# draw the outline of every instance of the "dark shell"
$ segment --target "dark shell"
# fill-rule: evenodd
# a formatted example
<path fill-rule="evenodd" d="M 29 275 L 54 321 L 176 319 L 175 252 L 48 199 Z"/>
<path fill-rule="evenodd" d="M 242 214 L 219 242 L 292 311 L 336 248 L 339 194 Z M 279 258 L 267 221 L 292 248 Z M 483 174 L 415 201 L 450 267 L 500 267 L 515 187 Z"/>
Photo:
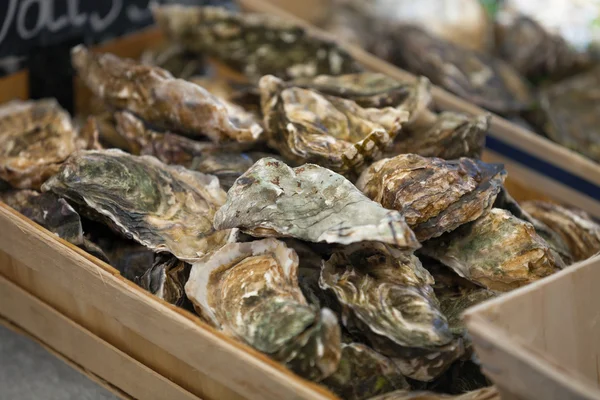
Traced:
<path fill-rule="evenodd" d="M 110 264 L 120 272 L 122 276 L 131 281 L 139 284 L 141 278 L 154 264 L 156 253 L 148 248 L 133 241 L 125 240 L 119 237 L 113 236 L 103 238 L 97 241 L 106 253 L 110 261 Z"/>
<path fill-rule="evenodd" d="M 225 200 L 225 194 L 220 187 L 217 178 L 180 167 L 167 166 L 156 159 L 148 156 L 136 157 L 115 149 L 98 151 L 77 152 L 65 162 L 58 173 L 44 184 L 43 191 L 51 191 L 74 202 L 108 223 L 117 231 L 156 251 L 167 251 L 181 259 L 193 260 L 226 243 L 233 234 L 229 231 L 216 232 L 212 222 L 215 211 Z"/>
<path fill-rule="evenodd" d="M 549 275 L 564 267 L 562 260 L 536 232 L 532 225 L 513 216 L 510 212 L 493 207 L 489 212 L 475 221 L 460 227 L 452 232 L 435 239 L 425 242 L 422 252 L 450 267 L 461 276 L 479 285 L 495 291 L 508 291 L 525 285 Z"/>
<path fill-rule="evenodd" d="M 231 113 L 233 105 L 227 105 L 216 97 L 201 87 L 185 80 L 176 79 L 168 72 L 160 68 L 140 64 L 130 59 L 122 59 L 111 54 L 93 54 L 81 45 L 72 49 L 72 63 L 79 76 L 95 95 L 99 97 L 111 107 L 130 111 L 150 125 L 195 137 L 205 136 L 216 142 L 226 141 L 253 142 L 261 135 L 262 129 L 252 116 L 240 108 Z"/>
<path fill-rule="evenodd" d="M 428 77 L 434 84 L 439 85 L 465 99 L 491 111 L 503 114 L 520 112 L 529 108 L 532 100 L 530 90 L 525 80 L 511 67 L 502 61 L 491 56 L 475 52 L 435 37 L 414 26 L 406 25 L 399 25 L 390 30 L 388 39 L 393 45 L 394 50 L 383 56 L 389 56 L 390 61 L 411 72 Z"/>
<path fill-rule="evenodd" d="M 200 75 L 206 71 L 207 66 L 203 56 L 192 52 L 187 51 L 181 46 L 177 44 L 168 43 L 158 48 L 146 50 L 140 58 L 141 63 L 152 66 L 156 66 L 168 71 L 177 78 L 188 79 L 193 76 Z"/>
<path fill-rule="evenodd" d="M 154 17 L 158 24 L 170 39 L 182 44 L 188 50 L 203 53 L 222 61 L 242 72 L 251 79 L 257 81 L 262 75 L 273 74 L 284 79 L 325 74 L 336 75 L 357 72 L 362 69 L 348 53 L 332 41 L 317 36 L 294 24 L 269 15 L 235 13 L 219 7 L 186 7 L 174 5 L 154 8 Z"/>
<path fill-rule="evenodd" d="M 501 188 L 506 175 L 503 164 L 488 164 L 481 161 L 465 158 L 448 162 L 438 158 L 426 158 L 413 154 L 403 154 L 390 159 L 383 159 L 373 164 L 363 172 L 356 185 L 363 193 L 386 208 L 400 211 L 420 242 L 451 231 L 468 222 L 474 221 L 489 210 Z"/>
<path fill-rule="evenodd" d="M 259 83 L 261 94 L 261 103 L 269 146 L 277 150 L 287 159 L 299 163 L 312 162 L 344 174 L 358 173 L 369 161 L 377 159 L 398 133 L 402 124 L 408 120 L 409 115 L 407 111 L 390 107 L 380 109 L 374 108 L 362 108 L 353 101 L 337 97 L 324 95 L 314 90 L 290 87 L 274 76 L 264 76 Z"/>
<path fill-rule="evenodd" d="M 99 247 L 85 237 L 80 216 L 66 201 L 52 193 L 40 193 L 29 190 L 13 190 L 0 193 L 0 200 L 8 205 L 34 222 L 54 233 L 59 237 L 79 247 L 98 258 L 104 261 L 108 261 L 107 257 Z"/>
<path fill-rule="evenodd" d="M 322 382 L 326 387 L 342 398 L 348 400 L 365 400 L 377 395 L 400 389 L 410 389 L 409 385 L 399 369 L 390 359 L 378 353 L 366 345 L 358 343 L 342 344 L 342 353 L 340 363 L 337 371 Z"/>
<path fill-rule="evenodd" d="M 579 261 L 584 260 L 600 252 L 600 225 L 589 215 L 584 211 L 561 206 L 547 202 L 537 201 L 529 201 L 522 204 L 523 209 L 535 218 L 541 221 L 560 236 L 567 245 L 573 257 L 574 261 Z"/>
<path fill-rule="evenodd" d="M 420 246 L 399 212 L 387 210 L 366 197 L 347 179 L 327 169 L 311 164 L 292 169 L 281 161 L 264 157 L 238 179 L 227 194 L 227 202 L 219 210 L 215 216 L 214 222 L 216 229 L 240 228 L 254 236 L 263 237 L 271 236 L 282 237 L 292 237 L 308 241 L 347 244 L 368 240 L 385 242 L 406 249 L 414 249 Z"/>
<path fill-rule="evenodd" d="M 163 254 L 157 254 L 152 266 L 142 275 L 138 282 L 139 285 L 153 294 L 169 303 L 179 306 L 182 306 L 187 300 L 184 287 L 189 277 L 191 266 L 185 262 L 178 259 L 169 254 L 165 253 Z"/>
<path fill-rule="evenodd" d="M 600 163 L 600 115 L 597 110 L 598 96 L 598 89 L 600 85 L 600 66 L 587 72 L 577 75 L 541 89 L 539 95 L 539 103 L 544 123 L 544 132 L 554 141 L 566 147 L 576 151 Z"/>
<path fill-rule="evenodd" d="M 43 182 L 56 172 L 63 161 L 73 152 L 80 148 L 86 148 L 86 143 L 82 146 L 68 114 L 59 105 L 54 99 L 34 100 L 27 101 L 15 100 L 0 106 L 0 178 L 8 182 L 13 187 L 23 189 L 39 189 Z"/>

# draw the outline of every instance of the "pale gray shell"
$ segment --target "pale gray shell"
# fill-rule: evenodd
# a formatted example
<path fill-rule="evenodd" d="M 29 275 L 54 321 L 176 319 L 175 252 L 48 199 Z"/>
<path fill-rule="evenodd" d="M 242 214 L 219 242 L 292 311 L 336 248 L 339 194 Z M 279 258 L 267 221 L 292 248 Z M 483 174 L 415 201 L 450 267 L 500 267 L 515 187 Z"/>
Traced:
<path fill-rule="evenodd" d="M 293 237 L 308 241 L 347 244 L 368 240 L 379 241 L 407 249 L 414 249 L 420 246 L 413 233 L 406 224 L 403 217 L 396 211 L 387 210 L 367 198 L 351 183 L 340 175 L 320 166 L 309 164 L 292 169 L 281 161 L 270 158 L 263 158 L 238 179 L 227 194 L 227 202 L 219 210 L 215 216 L 214 224 L 217 229 L 240 228 L 255 236 Z"/>
<path fill-rule="evenodd" d="M 216 231 L 211 222 L 218 207 L 222 205 L 226 196 L 215 177 L 188 170 L 182 167 L 167 166 L 153 157 L 145 156 L 139 157 L 130 155 L 119 150 L 113 149 L 98 151 L 84 151 L 76 153 L 65 162 L 58 173 L 44 184 L 43 190 L 53 192 L 72 201 L 110 224 L 114 229 L 156 251 L 167 251 L 184 260 L 193 260 L 226 243 L 234 234 L 230 231 Z"/>

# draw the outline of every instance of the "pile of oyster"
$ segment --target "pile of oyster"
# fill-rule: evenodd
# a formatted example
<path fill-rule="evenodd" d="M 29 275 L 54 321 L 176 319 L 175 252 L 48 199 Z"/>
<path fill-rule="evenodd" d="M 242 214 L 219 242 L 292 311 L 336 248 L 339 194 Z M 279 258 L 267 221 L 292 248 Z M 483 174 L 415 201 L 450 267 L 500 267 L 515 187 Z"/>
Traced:
<path fill-rule="evenodd" d="M 596 107 L 600 83 L 600 66 L 593 48 L 577 47 L 548 25 L 548 12 L 539 18 L 530 12 L 536 8 L 532 3 L 513 0 L 425 0 L 417 2 L 406 0 L 326 0 L 328 12 L 319 22 L 322 27 L 347 41 L 362 47 L 410 72 L 428 77 L 432 82 L 475 104 L 509 119 L 595 161 L 600 162 L 600 116 Z M 580 41 L 588 38 L 586 26 L 572 26 L 572 36 Z M 572 9 L 586 7 L 572 0 Z M 567 19 L 564 14 L 557 19 Z"/>
<path fill-rule="evenodd" d="M 273 358 L 304 378 L 322 384 L 345 399 L 492 399 L 496 391 L 481 372 L 460 315 L 470 306 L 549 275 L 600 250 L 600 226 L 583 212 L 543 202 L 516 203 L 502 186 L 506 176 L 503 166 L 479 161 L 489 117 L 432 111 L 427 78 L 412 83 L 398 82 L 384 75 L 363 71 L 344 50 L 297 27 L 261 15 L 238 15 L 222 9 L 167 6 L 155 10 L 156 18 L 169 37 L 169 56 L 182 55 L 173 72 L 148 62 L 171 57 L 144 57 L 143 63 L 77 47 L 72 50 L 72 63 L 78 75 L 94 95 L 94 114 L 72 118 L 53 100 L 16 101 L 0 106 L 0 158 L 1 200 L 62 238 L 113 265 L 124 276 L 165 301 L 196 313 L 211 326 Z M 247 82 L 232 82 L 212 73 L 211 66 L 180 68 L 194 58 L 213 57 L 243 73 Z M 173 75 L 184 70 L 186 80 Z"/>

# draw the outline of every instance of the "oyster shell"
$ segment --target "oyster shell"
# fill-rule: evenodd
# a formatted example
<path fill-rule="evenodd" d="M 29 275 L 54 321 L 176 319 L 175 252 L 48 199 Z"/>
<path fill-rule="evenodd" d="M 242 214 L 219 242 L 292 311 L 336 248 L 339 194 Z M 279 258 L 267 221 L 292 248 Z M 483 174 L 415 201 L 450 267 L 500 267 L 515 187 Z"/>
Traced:
<path fill-rule="evenodd" d="M 487 387 L 478 390 L 456 395 L 450 395 L 424 391 L 414 391 L 400 390 L 374 397 L 369 400 L 499 400 L 500 396 L 495 387 Z"/>
<path fill-rule="evenodd" d="M 193 260 L 226 243 L 232 235 L 231 231 L 216 232 L 212 222 L 215 211 L 225 201 L 225 193 L 219 186 L 218 179 L 212 176 L 190 171 L 182 167 L 170 167 L 149 156 L 133 156 L 116 149 L 110 150 L 77 152 L 63 164 L 58 174 L 49 179 L 43 186 L 44 191 L 51 191 L 72 201 L 110 224 L 116 230 L 155 251 L 168 251 L 182 260 Z"/>
<path fill-rule="evenodd" d="M 95 95 L 99 97 L 112 107 L 130 111 L 151 125 L 195 137 L 206 136 L 216 142 L 226 141 L 253 142 L 262 134 L 262 129 L 251 114 L 247 114 L 240 108 L 233 114 L 229 113 L 233 105 L 227 105 L 201 87 L 185 80 L 176 79 L 167 71 L 156 67 L 143 65 L 129 59 L 122 59 L 111 54 L 93 54 L 80 44 L 71 50 L 72 63 L 78 74 Z"/>
<path fill-rule="evenodd" d="M 550 203 L 541 201 L 527 201 L 522 204 L 522 208 L 531 215 L 541 221 L 560 236 L 567 245 L 573 257 L 574 261 L 584 260 L 600 252 L 600 224 L 596 223 L 585 211 L 565 207 Z"/>
<path fill-rule="evenodd" d="M 226 245 L 203 260 L 193 264 L 190 276 L 185 288 L 188 298 L 193 302 L 198 313 L 217 328 L 228 334 L 284 363 L 300 375 L 318 381 L 332 374 L 337 368 L 341 354 L 340 328 L 331 310 L 314 308 L 307 303 L 298 285 L 296 273 L 298 264 L 298 256 L 282 242 L 270 238 L 262 240 L 244 243 L 233 243 Z"/>
<path fill-rule="evenodd" d="M 457 358 L 462 354 L 462 345 L 454 342 L 446 319 L 440 310 L 431 285 L 435 281 L 415 256 L 392 249 L 381 243 L 368 242 L 351 245 L 335 253 L 324 264 L 319 282 L 322 290 L 331 290 L 341 305 L 341 320 L 351 334 L 362 338 L 376 350 L 392 358 L 405 375 L 418 380 L 430 380 L 444 371 Z"/>
<path fill-rule="evenodd" d="M 449 160 L 456 159 L 461 157 L 480 158 L 485 146 L 485 137 L 489 127 L 490 115 L 483 115 L 472 117 L 461 113 L 451 112 L 443 112 L 430 120 L 405 126 L 402 131 L 396 138 L 388 154 L 394 155 L 412 153 L 427 157 L 437 157 Z"/>
<path fill-rule="evenodd" d="M 539 103 L 544 122 L 543 130 L 552 140 L 564 146 L 576 151 L 593 160 L 600 162 L 600 118 L 596 107 L 600 82 L 600 65 L 587 72 L 577 75 L 541 89 L 539 95 Z"/>
<path fill-rule="evenodd" d="M 59 237 L 77 246 L 103 261 L 108 261 L 107 257 L 102 250 L 102 249 L 87 239 L 84 235 L 81 218 L 77 212 L 63 199 L 52 193 L 40 193 L 30 190 L 8 190 L 10 191 L 0 192 L 0 200 L 26 217 L 45 228 Z"/>
<path fill-rule="evenodd" d="M 372 240 L 392 244 L 405 249 L 414 249 L 420 246 L 414 235 L 397 211 L 386 210 L 378 204 L 368 199 L 345 178 L 325 168 L 310 163 L 293 169 L 282 162 L 272 158 L 263 158 L 256 163 L 234 183 L 227 195 L 227 202 L 216 213 L 214 223 L 216 229 L 241 228 L 253 236 L 264 237 L 271 236 L 292 237 L 308 241 L 347 244 L 368 240 Z"/>
<path fill-rule="evenodd" d="M 438 158 L 426 158 L 413 154 L 404 154 L 393 158 L 380 160 L 363 172 L 356 185 L 363 193 L 386 208 L 400 211 L 420 242 L 451 231 L 468 222 L 474 221 L 489 210 L 501 188 L 506 175 L 503 164 L 488 164 L 481 161 L 465 158 L 448 162 Z"/>
<path fill-rule="evenodd" d="M 193 76 L 200 75 L 206 71 L 206 64 L 204 59 L 201 55 L 187 51 L 179 44 L 168 43 L 157 48 L 144 51 L 139 59 L 142 64 L 159 67 L 167 71 L 177 78 L 188 79 Z"/>
<path fill-rule="evenodd" d="M 99 150 L 104 149 L 99 140 L 100 138 L 100 125 L 98 119 L 92 116 L 89 116 L 79 130 L 78 134 L 79 138 L 77 147 L 81 149 L 95 150 Z"/>
<path fill-rule="evenodd" d="M 420 251 L 452 268 L 456 273 L 483 287 L 496 291 L 505 292 L 530 283 L 553 273 L 564 266 L 563 262 L 550 247 L 536 232 L 532 225 L 519 219 L 505 210 L 492 208 L 489 212 L 473 222 L 462 226 L 449 234 L 428 241 Z"/>
<path fill-rule="evenodd" d="M 402 123 L 408 121 L 409 112 L 389 107 L 381 109 L 360 107 L 355 102 L 337 97 L 325 95 L 313 90 L 287 86 L 284 82 L 273 76 L 264 76 L 259 82 L 262 110 L 268 135 L 268 145 L 276 149 L 285 157 L 298 163 L 313 162 L 341 173 L 349 173 L 360 170 L 366 163 L 377 158 L 392 141 L 399 131 Z"/>
<path fill-rule="evenodd" d="M 440 308 L 442 312 L 447 318 L 449 327 L 452 333 L 457 336 L 464 337 L 466 333 L 466 328 L 462 319 L 462 315 L 464 311 L 473 306 L 496 296 L 494 292 L 481 288 L 474 289 L 465 289 L 462 293 L 452 294 L 447 292 L 439 293 L 435 292 L 440 303 Z"/>
<path fill-rule="evenodd" d="M 343 343 L 341 359 L 337 371 L 322 382 L 327 387 L 343 399 L 350 400 L 360 400 L 367 399 L 380 394 L 400 389 L 410 389 L 409 385 L 401 372 L 391 360 L 363 344 L 359 343 Z"/>
<path fill-rule="evenodd" d="M 335 43 L 307 32 L 304 28 L 269 15 L 257 14 L 241 14 L 217 7 L 187 7 L 172 5 L 154 8 L 154 17 L 158 24 L 170 39 L 182 44 L 188 50 L 209 55 L 242 72 L 252 80 L 257 80 L 264 75 L 271 74 L 284 78 L 292 78 L 325 74 L 337 75 L 345 73 L 357 72 L 362 69 L 349 54 Z"/>
<path fill-rule="evenodd" d="M 501 114 L 516 113 L 528 109 L 531 101 L 531 93 L 526 81 L 511 67 L 502 61 L 491 56 L 480 54 L 434 37 L 417 27 L 409 25 L 399 25 L 390 30 L 388 40 L 393 43 L 392 50 L 387 54 L 378 54 L 413 73 L 426 76 L 435 84 L 439 85 L 463 98 L 484 108 Z"/>
<path fill-rule="evenodd" d="M 109 257 L 110 264 L 118 270 L 122 276 L 131 281 L 139 284 L 141 277 L 153 266 L 155 259 L 155 253 L 146 247 L 135 242 L 112 236 L 100 241 L 100 245 Z M 111 244 L 106 244 L 106 240 L 111 240 Z"/>
<path fill-rule="evenodd" d="M 57 171 L 61 163 L 74 151 L 78 148 L 78 135 L 73 127 L 69 116 L 54 99 L 44 99 L 35 101 L 27 101 L 15 100 L 0 106 L 0 178 L 8 182 L 13 187 L 23 189 L 39 189 L 42 183 Z"/>
<path fill-rule="evenodd" d="M 140 286 L 167 302 L 181 307 L 187 300 L 184 287 L 189 277 L 191 266 L 185 262 L 178 259 L 166 253 L 156 255 L 153 265 L 142 275 L 138 282 Z"/>

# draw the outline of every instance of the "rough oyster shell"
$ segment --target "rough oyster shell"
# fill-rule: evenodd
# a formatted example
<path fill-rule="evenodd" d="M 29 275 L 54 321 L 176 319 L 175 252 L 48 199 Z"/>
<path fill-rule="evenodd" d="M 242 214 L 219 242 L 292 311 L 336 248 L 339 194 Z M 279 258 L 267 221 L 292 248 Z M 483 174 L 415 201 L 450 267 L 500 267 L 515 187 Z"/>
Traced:
<path fill-rule="evenodd" d="M 296 372 L 317 381 L 331 375 L 337 368 L 341 354 L 341 342 L 339 326 L 335 317 L 328 309 L 317 309 L 307 303 L 298 285 L 297 276 L 298 257 L 294 251 L 287 248 L 284 243 L 272 238 L 258 241 L 228 244 L 205 259 L 194 264 L 185 290 L 188 297 L 194 304 L 199 314 L 216 327 L 228 334 L 286 364 Z"/>
<path fill-rule="evenodd" d="M 140 286 L 147 290 L 158 297 L 170 303 L 181 307 L 187 300 L 184 287 L 189 277 L 191 266 L 185 262 L 178 259 L 167 253 L 157 254 L 153 264 L 141 277 L 138 282 Z"/>
<path fill-rule="evenodd" d="M 370 398 L 377 395 L 396 390 L 410 388 L 401 372 L 391 360 L 363 344 L 359 343 L 343 343 L 341 359 L 337 371 L 322 382 L 327 387 L 343 399 L 350 400 L 361 400 Z"/>
<path fill-rule="evenodd" d="M 600 65 L 587 72 L 577 75 L 541 89 L 539 95 L 539 103 L 544 122 L 544 132 L 554 141 L 578 152 L 600 163 L 600 116 L 597 111 L 598 91 L 600 84 Z"/>
<path fill-rule="evenodd" d="M 146 50 L 139 59 L 142 64 L 159 67 L 167 71 L 177 78 L 188 79 L 193 76 L 203 74 L 206 69 L 205 60 L 201 55 L 187 51 L 179 44 L 168 43 L 158 48 Z"/>
<path fill-rule="evenodd" d="M 392 49 L 388 54 L 378 54 L 398 65 L 414 73 L 428 77 L 433 83 L 441 86 L 467 100 L 491 111 L 503 114 L 519 112 L 528 109 L 531 101 L 531 93 L 526 81 L 514 70 L 507 64 L 498 59 L 484 54 L 480 54 L 434 37 L 419 28 L 409 25 L 399 25 L 392 28 L 389 33 L 389 41 L 393 42 Z"/>
<path fill-rule="evenodd" d="M 154 17 L 158 24 L 170 39 L 180 43 L 189 51 L 201 52 L 216 58 L 241 71 L 252 80 L 258 80 L 262 75 L 271 74 L 284 78 L 292 78 L 325 74 L 337 75 L 345 73 L 357 72 L 362 69 L 351 56 L 334 42 L 315 36 L 297 25 L 268 15 L 235 13 L 219 7 L 186 7 L 171 5 L 154 8 Z"/>
<path fill-rule="evenodd" d="M 476 160 L 465 158 L 448 162 L 438 158 L 426 158 L 413 154 L 404 154 L 393 158 L 380 160 L 363 172 L 356 185 L 363 193 L 386 208 L 400 211 L 408 224 L 415 233 L 419 241 L 424 241 L 451 231 L 468 222 L 473 221 L 481 216 L 491 208 L 506 176 L 503 164 L 489 164 Z"/>
<path fill-rule="evenodd" d="M 72 49 L 72 63 L 78 74 L 95 95 L 99 97 L 112 107 L 131 111 L 147 123 L 164 129 L 174 131 L 195 137 L 206 136 L 216 142 L 226 141 L 251 142 L 256 140 L 262 132 L 262 128 L 257 124 L 252 115 L 245 113 L 241 108 L 234 114 L 230 114 L 230 107 L 201 87 L 185 80 L 176 79 L 167 71 L 156 67 L 143 65 L 129 59 L 122 59 L 110 54 L 93 54 L 80 45 Z"/>
<path fill-rule="evenodd" d="M 319 283 L 322 289 L 332 291 L 340 304 L 341 308 L 342 321 L 351 334 L 364 338 L 374 349 L 392 358 L 405 375 L 418 380 L 429 380 L 440 374 L 458 357 L 462 354 L 462 345 L 454 342 L 446 320 L 440 310 L 432 288 L 433 278 L 422 266 L 417 257 L 390 248 L 381 243 L 367 242 L 349 246 L 333 254 L 323 267 Z"/>
<path fill-rule="evenodd" d="M 57 171 L 61 163 L 74 151 L 78 148 L 78 135 L 73 127 L 69 116 L 53 98 L 34 101 L 27 101 L 15 100 L 0 106 L 0 178 L 6 181 L 15 188 L 28 189 L 39 189 L 42 183 Z"/>
<path fill-rule="evenodd" d="M 348 173 L 360 170 L 366 162 L 377 159 L 398 133 L 402 123 L 408 120 L 409 112 L 389 107 L 381 109 L 360 107 L 355 102 L 337 97 L 325 95 L 313 90 L 287 86 L 284 82 L 273 76 L 264 76 L 259 83 L 261 94 L 261 103 L 269 146 L 276 149 L 285 157 L 298 163 L 313 162 L 341 173 Z"/>
<path fill-rule="evenodd" d="M 531 215 L 541 221 L 560 236 L 567 245 L 573 257 L 574 261 L 584 260 L 600 252 L 600 224 L 596 223 L 585 211 L 573 209 L 542 201 L 527 201 L 522 204 L 522 208 Z"/>
<path fill-rule="evenodd" d="M 109 261 L 102 249 L 87 239 L 84 235 L 81 219 L 78 213 L 63 199 L 52 193 L 40 193 L 30 190 L 12 190 L 0 193 L 0 200 L 17 211 L 61 238 L 79 247 L 98 258 L 104 261 Z"/>
<path fill-rule="evenodd" d="M 122 276 L 131 281 L 139 284 L 141 278 L 154 264 L 156 253 L 148 248 L 133 241 L 125 240 L 114 235 L 108 237 L 104 237 L 97 241 L 106 253 L 110 261 L 110 264 L 118 270 Z"/>
<path fill-rule="evenodd" d="M 485 137 L 489 127 L 490 115 L 483 115 L 472 117 L 461 113 L 451 112 L 443 112 L 428 121 L 421 117 L 422 122 L 406 125 L 397 137 L 388 153 L 392 155 L 412 153 L 427 157 L 437 157 L 449 160 L 456 159 L 461 157 L 480 158 L 485 146 Z"/>
<path fill-rule="evenodd" d="M 424 391 L 414 391 L 400 390 L 375 397 L 369 400 L 499 400 L 500 396 L 495 387 L 488 387 L 457 395 L 450 395 Z"/>
<path fill-rule="evenodd" d="M 77 152 L 63 164 L 58 174 L 48 180 L 43 187 L 44 191 L 51 191 L 76 203 L 109 223 L 118 231 L 155 251 L 168 251 L 182 260 L 193 260 L 222 245 L 233 235 L 231 231 L 216 232 L 212 223 L 215 210 L 225 202 L 225 192 L 221 189 L 217 178 L 180 167 L 168 166 L 149 156 L 133 156 L 116 149 L 109 150 Z"/>
<path fill-rule="evenodd" d="M 225 229 L 239 227 L 254 236 L 264 237 L 268 236 L 293 237 L 308 241 L 347 244 L 368 240 L 379 241 L 407 249 L 414 249 L 420 246 L 413 233 L 408 227 L 399 212 L 387 210 L 364 196 L 355 186 L 343 177 L 325 168 L 312 164 L 308 164 L 293 169 L 282 162 L 271 158 L 263 158 L 238 179 L 227 194 L 227 201 L 215 215 L 214 224 L 217 229 Z"/>
<path fill-rule="evenodd" d="M 506 210 L 492 208 L 489 212 L 472 223 L 466 224 L 446 235 L 430 240 L 424 244 L 422 252 L 450 267 L 461 276 L 490 290 L 505 292 L 530 283 L 553 273 L 564 266 L 562 260 L 536 232 L 532 225 L 519 219 Z"/>

